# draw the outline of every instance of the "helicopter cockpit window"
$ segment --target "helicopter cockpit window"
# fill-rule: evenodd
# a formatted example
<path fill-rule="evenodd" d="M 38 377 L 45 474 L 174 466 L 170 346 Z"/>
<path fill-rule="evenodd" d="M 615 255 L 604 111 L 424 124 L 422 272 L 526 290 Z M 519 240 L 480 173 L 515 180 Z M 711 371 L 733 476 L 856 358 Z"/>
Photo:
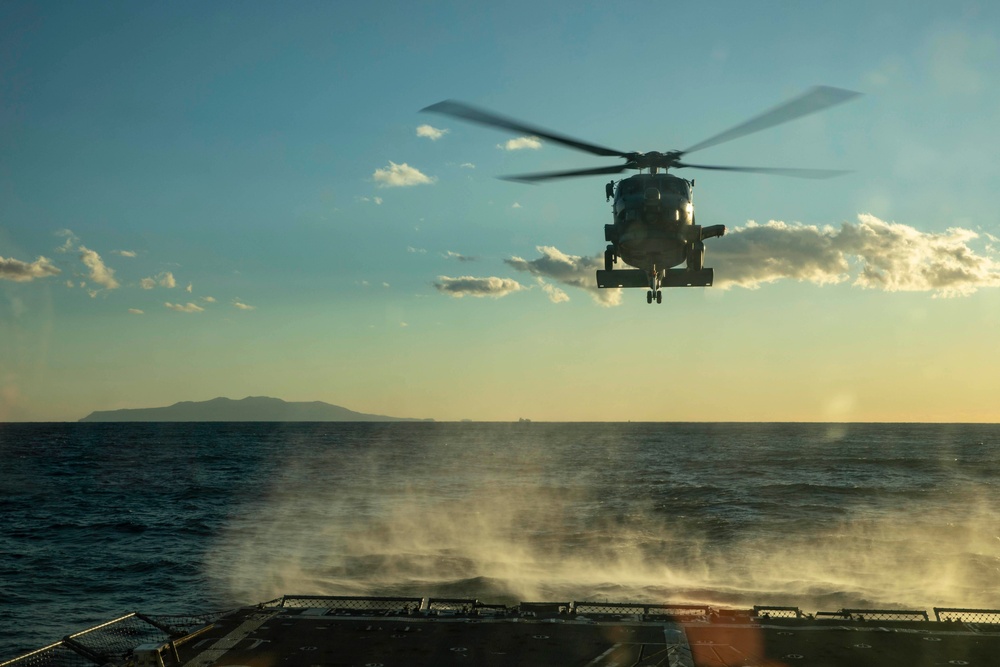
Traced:
<path fill-rule="evenodd" d="M 623 181 L 620 187 L 622 195 L 631 195 L 639 193 L 643 191 L 643 183 L 641 183 L 639 179 L 628 179 Z"/>
<path fill-rule="evenodd" d="M 657 179 L 658 181 L 656 185 L 661 192 L 668 192 L 688 196 L 688 190 L 685 181 L 671 176 L 665 176 Z"/>

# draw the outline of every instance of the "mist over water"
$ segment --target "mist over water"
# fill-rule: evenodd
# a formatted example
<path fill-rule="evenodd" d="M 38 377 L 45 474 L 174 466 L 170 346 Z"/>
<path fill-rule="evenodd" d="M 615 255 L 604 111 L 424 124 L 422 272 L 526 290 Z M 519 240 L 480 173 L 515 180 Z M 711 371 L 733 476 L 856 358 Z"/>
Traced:
<path fill-rule="evenodd" d="M 0 425 L 0 452 L 5 468 L 0 494 L 0 606 L 13 634 L 0 640 L 0 657 L 9 656 L 132 609 L 156 613 L 215 610 L 290 594 L 351 594 L 474 597 L 491 602 L 591 600 L 712 603 L 725 606 L 796 605 L 807 611 L 860 607 L 929 609 L 934 606 L 1000 608 L 999 427 L 976 425 L 621 424 L 392 424 L 128 424 Z"/>
<path fill-rule="evenodd" d="M 1000 606 L 1000 542 L 993 477 L 981 466 L 990 444 L 971 431 L 949 440 L 945 426 L 906 435 L 904 427 L 852 427 L 844 429 L 798 425 L 609 425 L 495 424 L 491 425 L 427 425 L 385 431 L 378 440 L 347 454 L 341 449 L 316 448 L 286 462 L 251 510 L 231 523 L 213 546 L 208 572 L 238 599 L 265 599 L 287 593 L 468 596 L 494 600 L 585 599 L 799 605 L 808 610 L 862 607 Z"/>

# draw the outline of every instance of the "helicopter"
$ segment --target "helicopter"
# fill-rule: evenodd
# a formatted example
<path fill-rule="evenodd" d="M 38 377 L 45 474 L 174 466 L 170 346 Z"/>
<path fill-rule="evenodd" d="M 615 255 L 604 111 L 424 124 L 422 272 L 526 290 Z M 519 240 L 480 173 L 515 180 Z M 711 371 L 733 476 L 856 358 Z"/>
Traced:
<path fill-rule="evenodd" d="M 639 152 L 623 152 L 570 137 L 455 100 L 447 100 L 428 106 L 422 110 L 492 127 L 516 131 L 552 141 L 573 149 L 604 157 L 617 157 L 626 160 L 623 164 L 581 169 L 524 174 L 501 177 L 505 180 L 528 183 L 573 177 L 616 174 L 633 169 L 640 173 L 605 184 L 606 201 L 613 201 L 613 223 L 605 225 L 604 269 L 596 272 L 598 288 L 647 287 L 646 303 L 662 302 L 661 287 L 712 286 L 715 271 L 704 266 L 705 240 L 726 234 L 726 225 L 696 225 L 692 194 L 695 182 L 669 173 L 670 169 L 695 169 L 757 173 L 805 178 L 827 178 L 847 173 L 841 170 L 707 165 L 683 162 L 685 155 L 805 116 L 857 97 L 861 93 L 827 86 L 817 86 L 796 97 L 731 128 L 682 150 Z M 614 269 L 619 260 L 632 268 Z M 685 268 L 674 268 L 683 263 Z"/>

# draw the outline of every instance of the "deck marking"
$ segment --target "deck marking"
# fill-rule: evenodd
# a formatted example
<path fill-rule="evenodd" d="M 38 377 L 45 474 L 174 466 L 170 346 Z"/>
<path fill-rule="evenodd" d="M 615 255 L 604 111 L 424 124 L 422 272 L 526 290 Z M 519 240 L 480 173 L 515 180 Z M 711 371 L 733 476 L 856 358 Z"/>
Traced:
<path fill-rule="evenodd" d="M 614 651 L 621 646 L 621 643 L 616 643 L 609 648 L 603 653 L 596 657 L 588 663 L 587 663 L 586 667 L 590 667 L 599 664 L 603 659 Z"/>
<path fill-rule="evenodd" d="M 185 667 L 208 667 L 217 661 L 224 654 L 280 612 L 276 611 L 251 614 L 243 623 L 232 630 L 224 637 L 220 639 L 186 663 Z"/>
<path fill-rule="evenodd" d="M 665 641 L 668 647 L 668 651 L 667 655 L 669 667 L 694 667 L 693 657 L 689 642 L 683 625 L 676 623 L 665 623 L 663 627 Z"/>

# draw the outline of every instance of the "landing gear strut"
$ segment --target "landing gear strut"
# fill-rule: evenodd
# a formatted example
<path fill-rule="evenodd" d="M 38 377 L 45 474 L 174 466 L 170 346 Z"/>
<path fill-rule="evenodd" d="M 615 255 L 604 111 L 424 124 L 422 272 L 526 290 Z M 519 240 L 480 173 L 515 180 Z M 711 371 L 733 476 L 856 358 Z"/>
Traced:
<path fill-rule="evenodd" d="M 648 275 L 650 290 L 647 291 L 647 304 L 651 304 L 654 298 L 658 304 L 662 302 L 662 293 L 660 289 L 661 281 L 661 276 L 654 264 Z"/>
<path fill-rule="evenodd" d="M 617 262 L 617 256 L 613 245 L 609 244 L 606 249 L 604 256 L 604 263 L 606 271 L 610 271 L 613 269 L 613 265 Z"/>

